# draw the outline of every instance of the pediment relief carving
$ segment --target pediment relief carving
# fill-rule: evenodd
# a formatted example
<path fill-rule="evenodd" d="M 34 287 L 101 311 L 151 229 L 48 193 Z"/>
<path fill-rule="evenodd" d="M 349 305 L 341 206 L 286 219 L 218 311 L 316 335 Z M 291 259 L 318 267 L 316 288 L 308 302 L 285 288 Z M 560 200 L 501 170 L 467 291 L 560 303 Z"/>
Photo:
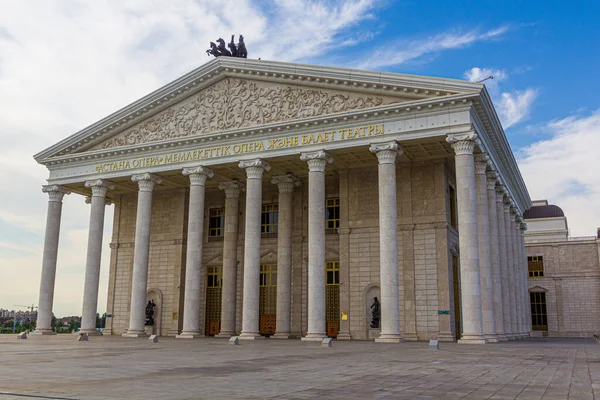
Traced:
<path fill-rule="evenodd" d="M 93 150 L 112 148 L 171 139 L 240 128 L 251 127 L 269 123 L 289 121 L 401 102 L 408 99 L 389 96 L 377 96 L 360 93 L 259 81 L 225 78 L 217 83 L 124 131 L 93 147 Z"/>

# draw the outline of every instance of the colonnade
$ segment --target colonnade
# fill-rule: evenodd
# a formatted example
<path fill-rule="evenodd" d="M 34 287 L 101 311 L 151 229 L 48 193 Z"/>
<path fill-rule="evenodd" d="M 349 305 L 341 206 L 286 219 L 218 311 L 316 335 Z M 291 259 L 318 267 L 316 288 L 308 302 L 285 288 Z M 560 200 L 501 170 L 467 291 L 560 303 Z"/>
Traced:
<path fill-rule="evenodd" d="M 528 336 L 531 327 L 527 289 L 527 274 L 523 235 L 526 227 L 518 210 L 485 153 L 473 155 L 478 140 L 474 132 L 447 137 L 455 153 L 462 317 L 463 331 L 459 343 L 489 343 Z M 239 167 L 246 171 L 246 186 L 237 181 L 221 182 L 218 187 L 226 193 L 223 263 L 223 278 L 220 338 L 235 335 L 235 313 L 239 198 L 241 191 L 246 190 L 242 329 L 240 339 L 251 340 L 261 338 L 259 331 L 259 303 L 262 185 L 264 172 L 270 170 L 270 164 L 262 159 L 240 161 Z M 396 157 L 403 151 L 396 141 L 372 144 L 369 150 L 378 158 L 381 316 L 381 333 L 378 342 L 397 342 L 401 341 L 398 277 L 398 245 Z M 300 159 L 307 163 L 308 173 L 308 330 L 302 340 L 321 340 L 326 337 L 325 306 L 325 167 L 334 160 L 325 150 L 300 154 Z M 204 165 L 182 170 L 190 181 L 190 191 L 183 319 L 183 329 L 177 338 L 194 338 L 204 336 L 199 312 L 203 295 L 201 290 L 205 189 L 206 182 L 214 173 Z M 129 327 L 123 336 L 138 337 L 147 335 L 144 330 L 153 188 L 162 182 L 159 176 L 146 173 L 131 176 L 139 187 L 135 238 Z M 292 203 L 293 190 L 301 183 L 294 175 L 288 174 L 271 178 L 279 191 L 278 262 L 276 338 L 289 338 L 291 333 Z M 95 331 L 104 213 L 107 192 L 115 187 L 111 182 L 100 179 L 86 182 L 92 192 L 82 320 L 82 331 L 92 335 Z M 62 199 L 70 191 L 57 185 L 43 186 L 43 191 L 49 194 L 49 201 L 36 334 L 52 334 L 51 321 Z"/>

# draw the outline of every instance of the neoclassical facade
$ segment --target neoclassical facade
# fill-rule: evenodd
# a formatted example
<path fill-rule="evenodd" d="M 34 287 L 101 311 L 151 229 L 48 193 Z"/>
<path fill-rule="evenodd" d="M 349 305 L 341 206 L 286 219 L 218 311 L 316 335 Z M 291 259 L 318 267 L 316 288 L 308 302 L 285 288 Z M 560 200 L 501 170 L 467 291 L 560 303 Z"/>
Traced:
<path fill-rule="evenodd" d="M 532 204 L 511 150 L 485 87 L 479 83 L 389 73 L 220 57 L 34 156 L 49 169 L 48 184 L 42 187 L 49 199 L 36 334 L 50 334 L 53 298 L 63 196 L 70 193 L 85 196 L 91 204 L 82 314 L 82 332 L 94 333 L 102 245 L 102 232 L 107 203 L 114 204 L 106 327 L 105 334 L 139 337 L 152 333 L 190 339 L 203 336 L 321 340 L 328 335 L 341 339 L 374 339 L 379 342 L 435 339 L 465 343 L 487 343 L 527 337 L 531 329 L 522 215 Z M 149 300 L 154 302 L 154 323 L 148 327 L 145 310 Z"/>

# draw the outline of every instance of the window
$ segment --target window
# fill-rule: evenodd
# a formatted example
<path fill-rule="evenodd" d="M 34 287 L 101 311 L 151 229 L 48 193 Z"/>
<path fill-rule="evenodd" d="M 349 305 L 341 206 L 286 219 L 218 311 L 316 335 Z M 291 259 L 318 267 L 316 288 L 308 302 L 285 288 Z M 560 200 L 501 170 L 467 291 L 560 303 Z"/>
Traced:
<path fill-rule="evenodd" d="M 455 189 L 451 186 L 449 186 L 449 192 L 450 214 L 450 224 L 455 228 L 457 228 L 457 224 L 456 203 L 456 196 Z"/>
<path fill-rule="evenodd" d="M 261 226 L 261 233 L 278 233 L 278 204 L 266 204 L 268 205 L 263 205 L 262 209 Z"/>
<path fill-rule="evenodd" d="M 215 208 L 209 210 L 209 237 L 222 237 L 223 235 L 224 226 L 225 212 L 224 208 Z"/>
<path fill-rule="evenodd" d="M 340 218 L 340 202 L 339 198 L 327 198 L 326 201 L 326 210 L 325 225 L 326 229 L 335 229 L 339 228 Z"/>
<path fill-rule="evenodd" d="M 530 292 L 531 315 L 532 321 L 532 330 L 537 331 L 547 331 L 548 329 L 547 317 L 546 298 L 546 292 Z"/>
<path fill-rule="evenodd" d="M 340 283 L 340 272 L 339 261 L 329 261 L 327 262 L 326 263 L 326 285 L 339 285 Z"/>
<path fill-rule="evenodd" d="M 207 287 L 210 288 L 218 288 L 222 287 L 222 266 L 209 266 L 207 269 Z"/>
<path fill-rule="evenodd" d="M 539 255 L 541 256 L 529 256 L 527 257 L 528 265 L 529 277 L 536 278 L 540 277 L 544 277 L 543 258 L 543 256 Z"/>
<path fill-rule="evenodd" d="M 277 286 L 277 264 L 261 264 L 260 279 L 260 286 L 264 287 Z"/>

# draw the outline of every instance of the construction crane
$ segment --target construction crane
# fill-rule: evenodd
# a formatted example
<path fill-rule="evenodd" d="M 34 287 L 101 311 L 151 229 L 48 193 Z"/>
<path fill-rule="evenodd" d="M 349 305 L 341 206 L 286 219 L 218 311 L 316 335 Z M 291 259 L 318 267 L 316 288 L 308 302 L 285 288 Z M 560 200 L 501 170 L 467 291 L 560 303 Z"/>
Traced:
<path fill-rule="evenodd" d="M 24 305 L 12 305 L 15 307 L 23 307 L 27 309 L 30 313 L 33 313 L 34 309 L 35 309 L 39 308 L 33 304 L 30 305 L 32 306 Z"/>

